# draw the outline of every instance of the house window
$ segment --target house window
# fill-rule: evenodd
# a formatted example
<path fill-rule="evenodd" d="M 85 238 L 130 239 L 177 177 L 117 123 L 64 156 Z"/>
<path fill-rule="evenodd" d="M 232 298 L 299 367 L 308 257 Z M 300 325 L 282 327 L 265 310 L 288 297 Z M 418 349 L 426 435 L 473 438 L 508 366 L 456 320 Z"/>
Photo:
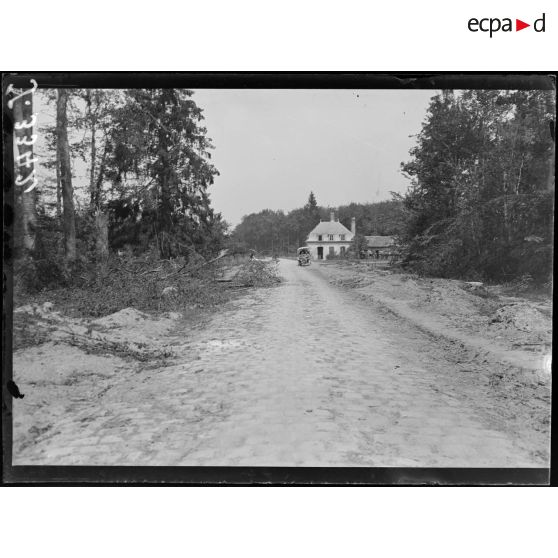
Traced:
<path fill-rule="evenodd" d="M 330 234 L 331 235 L 327 235 L 329 236 L 329 240 L 332 241 L 334 240 L 334 235 Z"/>
<path fill-rule="evenodd" d="M 335 254 L 335 248 L 332 246 L 330 246 L 329 249 L 329 254 L 330 256 L 334 256 Z"/>
<path fill-rule="evenodd" d="M 318 241 L 322 241 L 322 235 L 318 235 Z"/>
<path fill-rule="evenodd" d="M 340 235 L 340 239 L 341 241 L 345 241 L 345 235 L 343 234 L 344 235 Z"/>
<path fill-rule="evenodd" d="M 340 249 L 340 255 L 343 256 L 345 255 L 345 246 L 341 246 Z"/>

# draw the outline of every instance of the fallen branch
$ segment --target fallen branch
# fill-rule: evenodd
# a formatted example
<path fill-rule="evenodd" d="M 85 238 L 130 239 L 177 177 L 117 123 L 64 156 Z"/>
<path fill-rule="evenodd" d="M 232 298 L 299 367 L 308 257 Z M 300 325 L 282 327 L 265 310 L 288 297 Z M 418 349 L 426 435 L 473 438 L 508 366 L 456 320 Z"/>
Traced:
<path fill-rule="evenodd" d="M 155 269 L 145 271 L 141 273 L 140 274 L 140 275 L 144 275 L 161 271 L 164 268 L 160 267 Z"/>
<path fill-rule="evenodd" d="M 121 265 L 114 269 L 117 270 L 122 270 L 132 274 L 141 276 L 162 271 L 163 267 L 161 266 L 157 268 L 141 272 L 138 269 L 137 271 Z M 223 250 L 218 256 L 208 261 L 205 261 L 199 265 L 187 271 L 188 273 L 192 273 L 222 258 L 228 254 L 228 250 Z M 177 270 L 162 278 L 162 281 L 179 274 L 188 266 L 188 262 L 181 267 Z"/>
<path fill-rule="evenodd" d="M 228 254 L 228 250 L 222 250 L 217 257 L 212 259 L 213 260 L 206 261 L 199 265 L 187 271 L 187 273 L 192 273 L 222 258 Z M 176 271 L 164 277 L 164 281 L 165 280 L 178 274 L 187 267 L 187 263 L 180 268 Z"/>

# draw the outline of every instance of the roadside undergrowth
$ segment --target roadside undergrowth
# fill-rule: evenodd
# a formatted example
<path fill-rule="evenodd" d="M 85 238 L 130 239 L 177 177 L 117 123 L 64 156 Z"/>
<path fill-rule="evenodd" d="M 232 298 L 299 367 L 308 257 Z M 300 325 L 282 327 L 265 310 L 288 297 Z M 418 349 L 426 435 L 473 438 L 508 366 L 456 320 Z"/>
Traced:
<path fill-rule="evenodd" d="M 242 295 L 246 290 L 233 287 L 259 288 L 272 286 L 280 282 L 276 263 L 257 260 L 240 263 L 221 261 L 209 262 L 201 261 L 186 263 L 180 259 L 157 261 L 135 258 L 115 258 L 104 264 L 85 268 L 67 278 L 64 288 L 23 289 L 22 282 L 17 283 L 14 295 L 14 309 L 30 306 L 36 308 L 46 306 L 68 319 L 92 320 L 117 313 L 130 308 L 153 315 L 175 312 L 181 314 L 182 327 L 202 324 L 212 313 L 219 310 L 226 303 Z M 59 320 L 55 323 L 49 323 L 51 314 L 43 314 L 40 319 L 31 312 L 14 312 L 14 348 L 18 349 L 42 344 L 52 339 L 53 332 L 61 330 Z M 117 342 L 91 337 L 88 331 L 85 335 L 73 333 L 65 337 L 64 342 L 72 344 L 93 352 L 106 351 L 116 355 L 128 356 L 141 361 L 170 356 L 165 354 L 149 355 L 146 346 L 131 350 L 129 344 L 120 346 Z M 232 282 L 224 282 L 219 279 L 226 275 L 233 277 Z"/>

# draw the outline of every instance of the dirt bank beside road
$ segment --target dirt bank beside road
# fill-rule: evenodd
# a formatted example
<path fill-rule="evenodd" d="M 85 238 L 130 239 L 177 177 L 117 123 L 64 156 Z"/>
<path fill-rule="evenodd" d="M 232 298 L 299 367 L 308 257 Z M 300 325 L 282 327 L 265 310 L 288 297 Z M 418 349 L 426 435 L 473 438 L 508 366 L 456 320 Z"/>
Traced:
<path fill-rule="evenodd" d="M 535 435 L 543 445 L 537 455 L 548 455 L 550 424 L 551 365 L 552 347 L 552 300 L 538 297 L 536 301 L 525 297 L 506 295 L 502 286 L 490 286 L 462 281 L 436 278 L 425 278 L 377 267 L 368 263 L 342 262 L 325 262 L 318 267 L 330 283 L 345 290 L 365 308 L 396 317 L 408 331 L 416 330 L 426 334 L 425 350 L 432 356 L 438 355 L 440 362 L 448 362 L 446 372 L 453 380 L 455 387 L 476 385 L 480 388 L 477 395 L 479 405 L 486 409 L 493 407 L 501 421 L 507 422 L 521 436 Z"/>
<path fill-rule="evenodd" d="M 352 291 L 362 299 L 385 307 L 395 314 L 436 337 L 443 337 L 473 350 L 475 358 L 497 359 L 499 363 L 512 365 L 533 372 L 541 381 L 546 381 L 550 373 L 550 364 L 552 333 L 552 308 L 550 299 L 533 301 L 524 297 L 505 295 L 501 286 L 488 286 L 478 283 L 436 278 L 421 278 L 412 274 L 394 272 L 364 263 L 323 263 L 320 268 L 332 284 Z"/>

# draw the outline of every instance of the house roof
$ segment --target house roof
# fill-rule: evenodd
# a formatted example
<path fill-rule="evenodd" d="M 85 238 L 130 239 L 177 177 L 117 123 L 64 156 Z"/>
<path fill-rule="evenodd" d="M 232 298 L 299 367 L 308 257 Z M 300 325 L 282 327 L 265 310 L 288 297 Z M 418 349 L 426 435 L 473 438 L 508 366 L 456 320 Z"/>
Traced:
<path fill-rule="evenodd" d="M 309 233 L 312 234 L 322 235 L 335 234 L 352 234 L 350 230 L 348 229 L 338 221 L 322 221 Z"/>
<path fill-rule="evenodd" d="M 395 244 L 395 240 L 393 236 L 365 236 L 367 243 L 368 247 L 373 248 L 382 248 L 392 246 Z"/>

